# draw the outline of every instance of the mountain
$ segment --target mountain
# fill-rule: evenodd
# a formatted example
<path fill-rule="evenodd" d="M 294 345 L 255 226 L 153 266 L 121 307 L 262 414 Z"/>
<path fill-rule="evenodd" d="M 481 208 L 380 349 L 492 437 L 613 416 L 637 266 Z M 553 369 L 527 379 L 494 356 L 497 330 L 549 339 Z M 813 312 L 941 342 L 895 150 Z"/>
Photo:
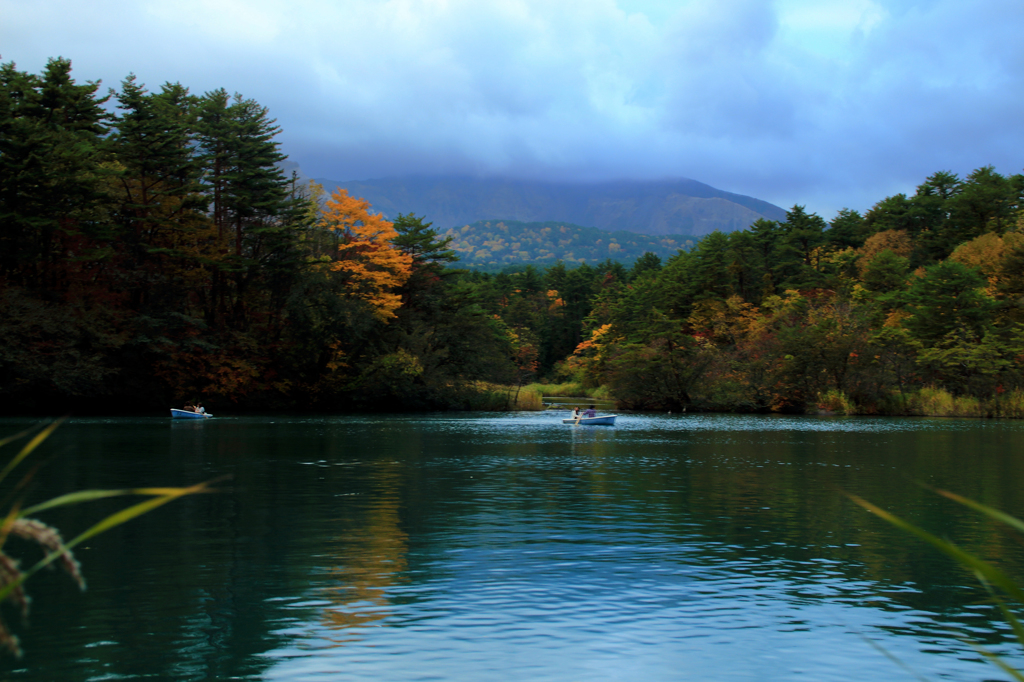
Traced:
<path fill-rule="evenodd" d="M 423 216 L 439 230 L 467 225 L 478 221 L 495 220 L 526 222 L 556 221 L 613 231 L 625 231 L 648 235 L 678 235 L 701 236 L 717 230 L 727 232 L 746 228 L 757 219 L 784 220 L 786 211 L 765 201 L 716 189 L 708 185 L 688 179 L 661 181 L 625 181 L 590 183 L 565 183 L 518 180 L 420 176 L 343 182 L 318 179 L 328 192 L 342 186 L 352 195 L 364 198 L 389 219 L 405 212 Z"/>
<path fill-rule="evenodd" d="M 681 249 L 691 249 L 695 244 L 684 235 L 650 236 L 624 231 L 612 232 L 554 221 L 528 223 L 515 221 L 479 221 L 469 225 L 441 230 L 441 237 L 452 237 L 451 248 L 461 256 L 458 266 L 493 270 L 516 264 L 552 265 L 557 262 L 594 264 L 609 259 L 629 265 L 646 252 L 653 253 L 663 260 L 670 258 Z"/>

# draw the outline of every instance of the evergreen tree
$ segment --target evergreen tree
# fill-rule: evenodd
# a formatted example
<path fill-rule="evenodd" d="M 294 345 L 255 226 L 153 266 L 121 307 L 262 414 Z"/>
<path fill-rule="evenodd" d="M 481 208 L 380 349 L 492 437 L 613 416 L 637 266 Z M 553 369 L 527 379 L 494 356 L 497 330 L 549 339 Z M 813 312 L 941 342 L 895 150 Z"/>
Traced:
<path fill-rule="evenodd" d="M 924 276 L 917 279 L 907 293 L 908 310 L 913 315 L 905 321 L 907 328 L 919 339 L 932 342 L 955 330 L 973 334 L 980 339 L 990 326 L 995 309 L 995 302 L 981 290 L 985 281 L 976 270 L 955 261 L 947 260 L 927 268 Z"/>
<path fill-rule="evenodd" d="M 629 272 L 621 262 L 613 260 L 609 258 L 601 262 L 594 266 L 595 285 L 601 287 L 608 286 L 614 283 L 619 283 L 626 282 L 629 278 Z"/>
<path fill-rule="evenodd" d="M 864 227 L 869 235 L 888 230 L 904 230 L 911 234 L 917 234 L 921 229 L 920 221 L 915 219 L 915 207 L 905 194 L 900 193 L 886 198 L 876 203 L 864 216 Z"/>
<path fill-rule="evenodd" d="M 787 214 L 787 220 L 781 227 L 783 234 L 777 253 L 779 264 L 777 268 L 783 278 L 780 286 L 785 289 L 803 289 L 822 286 L 824 279 L 821 274 L 819 261 L 820 257 L 819 248 L 825 243 L 826 222 L 814 213 L 808 214 L 803 206 L 795 205 Z"/>
<path fill-rule="evenodd" d="M 745 300 L 758 303 L 762 298 L 765 282 L 765 267 L 754 236 L 749 230 L 733 232 L 729 236 L 728 267 L 735 286 L 735 292 Z"/>
<path fill-rule="evenodd" d="M 829 228 L 825 233 L 826 241 L 832 246 L 840 249 L 850 247 L 857 248 L 863 244 L 868 235 L 864 219 L 858 211 L 842 208 L 830 224 Z"/>
<path fill-rule="evenodd" d="M 245 327 L 249 296 L 269 295 L 276 303 L 271 304 L 272 309 L 278 308 L 285 298 L 301 259 L 299 244 L 303 231 L 309 228 L 309 215 L 303 198 L 294 196 L 290 182 L 278 165 L 286 158 L 275 139 L 280 130 L 266 108 L 239 95 L 230 100 L 224 89 L 205 94 L 197 106 L 197 134 L 205 188 L 211 200 L 211 215 L 223 251 L 211 280 L 210 295 L 205 305 L 207 320 L 227 318 L 232 327 Z"/>
<path fill-rule="evenodd" d="M 662 264 L 661 260 L 656 254 L 649 252 L 645 252 L 642 256 L 635 261 L 629 273 L 629 280 L 634 280 L 646 273 L 655 273 L 662 268 Z"/>
<path fill-rule="evenodd" d="M 440 238 L 436 229 L 432 228 L 433 223 L 424 222 L 424 218 L 411 214 L 399 214 L 392 224 L 398 235 L 393 241 L 396 246 L 413 256 L 413 260 L 416 265 L 438 274 L 449 264 L 458 261 L 459 257 L 450 247 L 453 237 Z"/>
<path fill-rule="evenodd" d="M 101 108 L 106 99 L 95 97 L 100 83 L 76 84 L 71 77 L 71 61 L 64 59 L 50 59 L 41 77 L 18 71 L 13 63 L 0 64 L 0 274 L 13 282 L 35 287 L 64 288 L 67 284 L 67 271 L 58 265 L 65 262 L 69 251 L 81 256 L 83 244 L 76 240 L 78 235 L 98 236 L 103 230 L 103 137 L 107 131 L 108 116 Z"/>
<path fill-rule="evenodd" d="M 751 235 L 752 247 L 760 264 L 761 278 L 761 283 L 759 299 L 775 294 L 781 278 L 776 271 L 777 266 L 776 251 L 783 235 L 783 228 L 778 222 L 767 220 L 762 218 L 755 221 L 749 229 Z M 757 287 L 752 281 L 751 286 Z"/>
<path fill-rule="evenodd" d="M 206 201 L 199 183 L 200 167 L 195 156 L 193 136 L 190 129 L 194 100 L 183 87 L 177 84 L 166 84 L 160 93 L 150 94 L 131 74 L 122 84 L 122 89 L 116 96 L 120 112 L 111 142 L 119 167 L 114 215 L 120 226 L 119 241 L 129 275 L 126 283 L 133 310 L 151 309 L 163 311 L 177 308 L 181 303 L 174 286 L 176 265 L 170 261 L 179 255 L 183 233 L 203 227 Z"/>
<path fill-rule="evenodd" d="M 716 230 L 702 238 L 693 251 L 695 265 L 689 285 L 691 300 L 701 300 L 710 298 L 725 299 L 732 295 L 735 290 L 733 272 L 730 267 L 731 263 L 729 238 L 724 234 Z"/>
<path fill-rule="evenodd" d="M 1015 176 L 1008 178 L 996 172 L 992 166 L 985 166 L 972 172 L 962 184 L 956 194 L 948 199 L 948 206 L 950 227 L 947 241 L 954 248 L 958 244 L 988 232 L 1003 233 L 1016 222 L 1017 212 L 1021 205 L 1021 176 Z"/>
<path fill-rule="evenodd" d="M 865 287 L 872 292 L 887 293 L 901 291 L 905 286 L 909 269 L 909 260 L 894 253 L 886 248 L 872 259 L 865 268 L 862 278 Z"/>

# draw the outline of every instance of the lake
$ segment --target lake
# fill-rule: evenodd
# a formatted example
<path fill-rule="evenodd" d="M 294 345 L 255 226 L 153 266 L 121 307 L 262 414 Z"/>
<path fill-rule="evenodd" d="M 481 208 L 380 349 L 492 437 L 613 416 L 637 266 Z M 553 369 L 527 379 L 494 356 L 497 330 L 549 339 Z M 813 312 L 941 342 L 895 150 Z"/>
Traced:
<path fill-rule="evenodd" d="M 856 493 L 1024 577 L 1024 546 L 1015 535 L 918 484 L 943 487 L 1024 517 L 1024 423 L 1007 421 L 707 415 L 623 415 L 615 427 L 564 427 L 561 410 L 535 413 L 311 417 L 219 417 L 203 422 L 172 422 L 169 418 L 71 419 L 29 461 L 41 465 L 29 485 L 28 504 L 77 489 L 185 485 L 229 474 L 219 493 L 179 500 L 92 540 L 76 551 L 89 587 L 81 593 L 58 571 L 40 573 L 27 584 L 34 601 L 27 625 L 9 608 L 3 618 L 21 637 L 25 656 L 0 662 L 9 680 L 573 680 L 974 680 L 1007 678 L 974 651 L 968 639 L 1024 664 L 1006 626 L 974 578 L 934 550 L 851 503 L 841 491 Z M 39 514 L 70 538 L 128 501 L 106 501 Z M 32 422 L 0 419 L 0 438 Z"/>

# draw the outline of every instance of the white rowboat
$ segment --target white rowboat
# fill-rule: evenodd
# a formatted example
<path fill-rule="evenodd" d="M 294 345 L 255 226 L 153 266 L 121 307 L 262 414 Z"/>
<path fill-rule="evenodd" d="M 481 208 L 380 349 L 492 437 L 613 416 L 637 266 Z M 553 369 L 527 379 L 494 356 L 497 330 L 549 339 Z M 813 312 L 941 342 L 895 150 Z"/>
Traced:
<path fill-rule="evenodd" d="M 207 413 L 200 413 L 184 410 L 171 408 L 170 410 L 172 419 L 201 419 L 210 418 L 214 415 Z"/>
<path fill-rule="evenodd" d="M 614 425 L 617 415 L 604 415 L 606 416 L 582 417 L 578 419 L 571 418 L 562 420 L 563 424 L 596 425 Z"/>

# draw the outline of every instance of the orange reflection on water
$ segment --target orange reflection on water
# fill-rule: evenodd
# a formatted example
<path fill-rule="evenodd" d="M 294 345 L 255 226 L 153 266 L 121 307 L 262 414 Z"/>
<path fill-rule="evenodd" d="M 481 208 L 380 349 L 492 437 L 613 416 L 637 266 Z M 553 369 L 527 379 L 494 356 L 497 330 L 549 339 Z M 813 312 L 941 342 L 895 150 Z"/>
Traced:
<path fill-rule="evenodd" d="M 323 621 L 326 626 L 341 633 L 379 623 L 392 614 L 392 605 L 388 596 L 389 589 L 406 579 L 402 577 L 408 569 L 408 534 L 401 529 L 399 489 L 399 477 L 396 463 L 383 464 L 373 477 L 374 489 L 380 492 L 363 513 L 345 520 L 345 525 L 353 525 L 352 529 L 332 543 L 336 549 L 336 565 L 330 572 L 332 586 L 325 589 L 325 596 L 333 603 L 323 611 Z M 332 640 L 340 644 L 357 639 L 357 633 L 348 633 Z"/>

